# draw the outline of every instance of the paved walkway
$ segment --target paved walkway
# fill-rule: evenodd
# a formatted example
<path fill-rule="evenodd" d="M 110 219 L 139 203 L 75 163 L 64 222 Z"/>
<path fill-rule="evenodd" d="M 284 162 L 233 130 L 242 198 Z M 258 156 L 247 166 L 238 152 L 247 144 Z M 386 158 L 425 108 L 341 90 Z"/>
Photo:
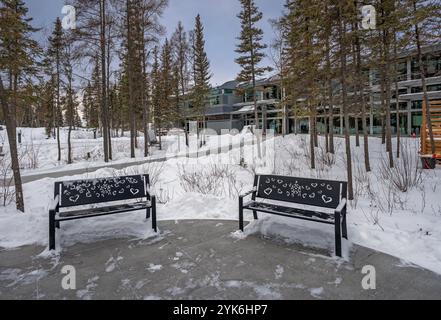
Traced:
<path fill-rule="evenodd" d="M 233 144 L 220 147 L 196 151 L 177 153 L 179 154 L 169 154 L 165 156 L 152 156 L 138 160 L 128 159 L 130 160 L 124 162 L 120 160 L 101 165 L 94 165 L 71 169 L 65 168 L 58 170 L 55 168 L 44 170 L 35 170 L 22 174 L 22 183 L 27 183 L 47 178 L 57 178 L 69 176 L 72 176 L 95 172 L 102 169 L 109 169 L 122 170 L 126 168 L 152 163 L 163 162 L 173 159 L 186 158 L 196 158 L 219 154 L 227 153 L 234 149 L 238 149 L 244 146 L 248 146 L 253 144 L 253 141 L 246 141 L 242 144 Z M 0 179 L 0 186 L 5 185 L 5 179 Z"/>
<path fill-rule="evenodd" d="M 45 248 L 30 246 L 11 251 L 0 251 L 0 299 L 441 299 L 441 276 L 416 267 L 401 267 L 399 259 L 356 246 L 349 262 L 330 258 L 329 253 L 281 243 L 273 239 L 264 239 L 256 235 L 240 241 L 230 235 L 237 227 L 236 222 L 224 221 L 159 222 L 163 235 L 155 239 L 145 240 L 110 240 L 89 244 L 78 244 L 65 249 L 59 258 L 45 259 L 36 257 Z M 62 277 L 61 268 L 66 265 L 76 266 L 77 290 L 66 291 L 61 288 Z M 361 269 L 366 265 L 376 266 L 377 275 L 377 290 L 363 291 L 361 284 L 363 276 Z"/>

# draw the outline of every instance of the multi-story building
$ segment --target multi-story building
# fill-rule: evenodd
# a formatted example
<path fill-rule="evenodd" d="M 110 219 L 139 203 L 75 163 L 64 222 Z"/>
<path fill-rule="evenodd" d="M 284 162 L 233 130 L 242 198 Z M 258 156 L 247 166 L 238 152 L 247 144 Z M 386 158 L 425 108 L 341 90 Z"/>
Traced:
<path fill-rule="evenodd" d="M 399 118 L 401 134 L 406 135 L 419 134 L 422 122 L 422 104 L 423 98 L 422 87 L 416 50 L 401 52 L 398 67 L 399 77 L 398 88 L 399 96 L 397 101 L 395 87 L 393 83 L 391 106 L 391 124 L 394 135 L 397 131 L 397 118 L 396 104 L 399 103 Z M 253 97 L 253 92 L 248 84 L 240 84 L 235 81 L 231 81 L 213 89 L 206 108 L 207 127 L 220 132 L 221 129 L 241 129 L 246 126 L 255 124 L 255 115 Z M 273 129 L 278 133 L 282 133 L 284 115 L 281 102 L 282 92 L 278 77 L 274 76 L 266 79 L 262 79 L 257 82 L 256 96 L 260 125 L 265 124 L 266 129 Z M 441 100 L 441 45 L 435 45 L 422 50 L 427 72 L 427 85 L 429 100 Z M 375 70 L 369 70 L 370 86 L 369 113 L 367 121 L 370 134 L 375 135 L 381 134 L 384 118 L 384 113 L 381 107 L 381 90 L 379 72 Z M 292 108 L 288 108 L 285 126 L 288 133 L 309 133 L 309 118 L 301 115 L 294 115 Z M 342 134 L 344 122 L 340 106 L 334 105 L 334 129 L 336 134 Z M 357 120 L 360 132 L 362 125 L 360 117 L 352 113 L 351 122 L 351 132 L 355 133 Z M 324 110 L 319 110 L 318 115 L 318 131 L 324 131 Z M 194 120 L 196 115 L 193 114 L 188 120 Z"/>

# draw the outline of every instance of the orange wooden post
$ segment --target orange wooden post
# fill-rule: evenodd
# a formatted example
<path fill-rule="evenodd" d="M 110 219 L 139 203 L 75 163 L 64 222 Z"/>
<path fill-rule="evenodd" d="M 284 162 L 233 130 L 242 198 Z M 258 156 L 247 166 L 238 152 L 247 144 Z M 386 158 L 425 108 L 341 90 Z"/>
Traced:
<path fill-rule="evenodd" d="M 424 98 L 423 101 L 423 113 L 421 131 L 421 155 L 423 156 L 427 155 L 427 134 L 428 128 L 426 119 L 427 112 L 427 108 L 426 103 Z"/>

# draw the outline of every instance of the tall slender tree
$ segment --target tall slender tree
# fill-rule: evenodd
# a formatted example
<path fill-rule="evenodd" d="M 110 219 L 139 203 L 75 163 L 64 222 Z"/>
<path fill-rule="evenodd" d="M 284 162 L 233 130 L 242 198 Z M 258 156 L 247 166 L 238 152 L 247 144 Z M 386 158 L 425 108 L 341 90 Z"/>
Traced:
<path fill-rule="evenodd" d="M 63 51 L 65 46 L 64 32 L 62 26 L 60 18 L 57 18 L 54 25 L 54 29 L 52 34 L 49 40 L 49 47 L 47 53 L 51 66 L 50 71 L 55 74 L 56 87 L 56 103 L 54 106 L 55 108 L 53 114 L 53 128 L 57 131 L 53 133 L 57 140 L 58 156 L 58 161 L 61 161 L 61 148 L 60 127 L 62 120 L 62 114 L 60 102 L 61 96 L 61 88 L 62 80 L 61 78 L 62 72 L 61 68 Z"/>
<path fill-rule="evenodd" d="M 241 12 L 236 16 L 240 19 L 241 25 L 241 32 L 238 38 L 239 42 L 235 51 L 240 56 L 234 61 L 241 67 L 241 71 L 237 77 L 237 81 L 242 82 L 251 83 L 252 87 L 255 121 L 255 125 L 256 129 L 260 129 L 259 111 L 258 111 L 256 87 L 256 79 L 272 69 L 269 67 L 263 67 L 259 66 L 265 56 L 264 50 L 267 48 L 267 45 L 262 43 L 263 37 L 263 30 L 256 25 L 262 20 L 263 16 L 256 5 L 254 0 L 239 0 L 242 8 Z M 258 148 L 259 158 L 261 155 L 260 144 L 258 141 Z"/>
<path fill-rule="evenodd" d="M 348 97 L 347 68 L 348 39 L 347 26 L 348 2 L 343 1 L 338 4 L 338 39 L 340 63 L 340 72 L 341 94 L 342 109 L 344 117 L 344 123 L 345 121 L 344 129 L 346 152 L 346 159 L 348 182 L 348 200 L 354 200 L 353 180 L 352 159 L 352 155 L 350 133 L 350 123 L 349 118 Z"/>
<path fill-rule="evenodd" d="M 190 56 L 190 45 L 188 39 L 187 34 L 184 29 L 182 22 L 179 22 L 177 27 L 171 39 L 173 52 L 175 63 L 175 70 L 176 90 L 175 94 L 177 94 L 176 98 L 176 102 L 178 110 L 177 111 L 180 119 L 179 120 L 185 132 L 186 142 L 187 147 L 188 145 L 188 132 L 186 127 L 185 118 L 179 109 L 182 102 L 187 93 L 190 80 L 189 62 Z"/>
<path fill-rule="evenodd" d="M 8 138 L 13 175 L 15 186 L 16 206 L 19 211 L 24 212 L 25 210 L 22 183 L 18 156 L 16 136 L 16 117 L 17 105 L 26 98 L 19 91 L 20 87 L 25 81 L 27 77 L 31 77 L 36 74 L 37 70 L 36 65 L 37 58 L 41 51 L 37 42 L 33 39 L 33 35 L 37 30 L 29 23 L 33 20 L 27 17 L 28 10 L 25 4 L 22 0 L 0 0 L 0 9 L 0 102 L 5 120 Z M 4 85 L 4 80 L 7 85 Z"/>
<path fill-rule="evenodd" d="M 193 60 L 194 78 L 194 84 L 192 94 L 192 100 L 196 110 L 202 121 L 202 128 L 206 129 L 206 101 L 211 89 L 210 82 L 209 82 L 211 78 L 210 65 L 205 49 L 204 30 L 201 20 L 201 16 L 198 14 L 195 20 L 193 51 L 194 61 Z M 205 144 L 205 137 L 202 137 L 202 144 Z"/>

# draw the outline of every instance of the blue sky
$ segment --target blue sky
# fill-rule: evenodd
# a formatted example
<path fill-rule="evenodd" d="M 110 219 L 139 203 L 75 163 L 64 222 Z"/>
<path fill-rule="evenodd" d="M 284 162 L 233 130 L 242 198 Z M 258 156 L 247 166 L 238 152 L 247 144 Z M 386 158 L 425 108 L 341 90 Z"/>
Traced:
<path fill-rule="evenodd" d="M 162 21 L 163 25 L 167 28 L 168 34 L 172 33 L 176 27 L 178 21 L 182 21 L 186 30 L 192 29 L 194 25 L 194 18 L 200 12 L 205 29 L 206 45 L 206 50 L 211 63 L 211 67 L 213 75 L 212 82 L 215 85 L 235 78 L 239 70 L 238 66 L 234 62 L 236 55 L 234 51 L 237 42 L 236 38 L 240 31 L 240 22 L 236 16 L 240 9 L 240 5 L 239 0 L 170 0 L 169 6 L 166 10 Z M 65 0 L 25 0 L 29 8 L 29 15 L 34 18 L 34 25 L 43 28 L 41 40 L 45 39 L 49 33 L 53 22 L 57 16 L 61 16 L 61 9 Z M 264 14 L 264 17 L 260 24 L 265 34 L 265 41 L 268 45 L 271 41 L 273 33 L 268 19 L 280 17 L 285 0 L 256 0 L 257 5 Z M 263 63 L 271 64 L 270 58 Z"/>

